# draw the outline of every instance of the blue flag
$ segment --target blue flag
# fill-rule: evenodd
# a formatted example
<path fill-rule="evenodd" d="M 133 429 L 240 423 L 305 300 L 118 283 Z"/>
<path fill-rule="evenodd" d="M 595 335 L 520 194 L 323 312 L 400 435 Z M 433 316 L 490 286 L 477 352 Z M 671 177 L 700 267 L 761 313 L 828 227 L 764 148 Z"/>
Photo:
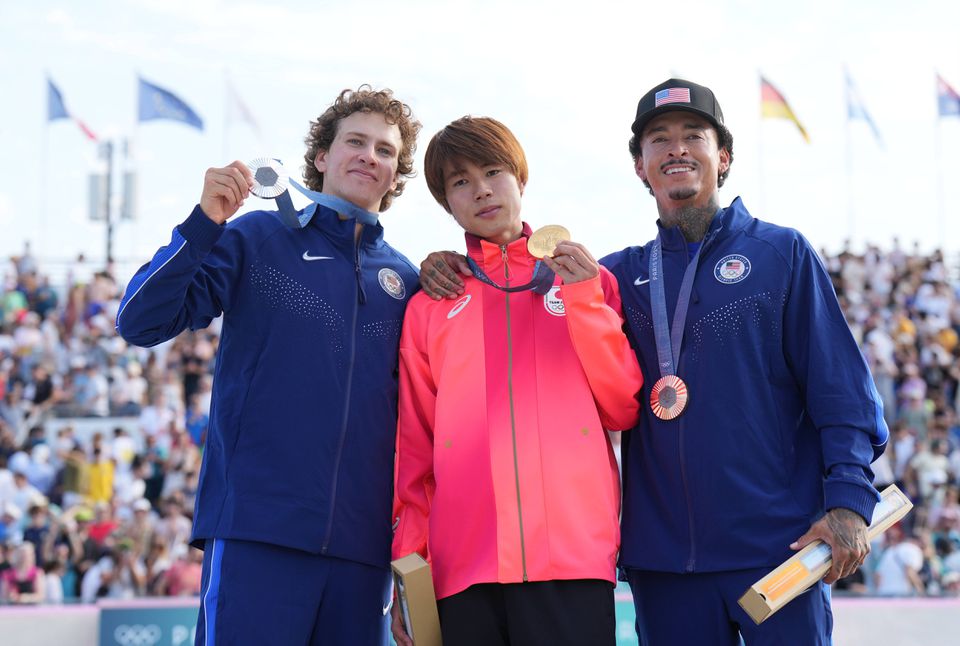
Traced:
<path fill-rule="evenodd" d="M 937 74 L 938 115 L 941 117 L 946 116 L 960 116 L 960 95 L 954 88 L 949 85 L 943 77 Z"/>
<path fill-rule="evenodd" d="M 868 112 L 862 99 L 848 71 L 845 68 L 846 92 L 848 111 L 848 119 L 853 120 L 860 119 L 866 122 L 872 131 L 879 145 L 883 147 L 883 140 L 878 128 Z"/>
<path fill-rule="evenodd" d="M 160 119 L 178 121 L 203 131 L 203 122 L 197 113 L 181 99 L 169 91 L 145 81 L 140 77 L 139 82 L 139 111 L 138 122 Z"/>
<path fill-rule="evenodd" d="M 71 118 L 66 108 L 61 92 L 53 82 L 48 77 L 48 121 L 52 121 L 67 118 Z"/>

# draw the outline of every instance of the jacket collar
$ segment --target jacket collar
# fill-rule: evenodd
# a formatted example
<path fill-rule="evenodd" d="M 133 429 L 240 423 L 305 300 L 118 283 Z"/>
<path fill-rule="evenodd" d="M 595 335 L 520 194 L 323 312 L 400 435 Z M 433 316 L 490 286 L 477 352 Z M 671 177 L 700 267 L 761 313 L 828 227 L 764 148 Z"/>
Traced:
<path fill-rule="evenodd" d="M 465 233 L 466 242 L 468 255 L 482 267 L 493 267 L 502 263 L 502 253 L 501 246 L 488 241 L 470 233 Z M 529 224 L 523 222 L 521 237 L 507 245 L 507 255 L 510 260 L 524 262 L 532 267 L 536 261 L 529 253 L 527 249 L 527 240 L 533 231 Z"/>
<path fill-rule="evenodd" d="M 353 246 L 356 221 L 352 219 L 342 220 L 335 210 L 311 202 L 302 212 L 300 216 L 301 226 L 305 228 L 312 225 L 320 229 L 336 243 Z M 361 242 L 362 246 L 379 247 L 383 245 L 384 228 L 379 222 L 373 226 L 364 226 L 361 235 Z"/>
<path fill-rule="evenodd" d="M 737 196 L 727 208 L 720 209 L 714 216 L 704 240 L 710 239 L 712 237 L 719 239 L 725 238 L 745 227 L 752 219 L 742 202 L 741 198 Z M 687 242 L 678 226 L 670 227 L 664 227 L 658 218 L 657 225 L 663 248 L 673 250 L 680 249 L 687 250 Z"/>

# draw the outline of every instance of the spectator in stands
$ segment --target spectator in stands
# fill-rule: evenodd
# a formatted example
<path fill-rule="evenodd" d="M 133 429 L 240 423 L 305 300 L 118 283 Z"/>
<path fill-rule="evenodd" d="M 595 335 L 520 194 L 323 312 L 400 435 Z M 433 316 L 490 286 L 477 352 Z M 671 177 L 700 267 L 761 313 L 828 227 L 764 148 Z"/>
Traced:
<path fill-rule="evenodd" d="M 65 453 L 62 480 L 62 502 L 64 508 L 70 508 L 84 500 L 90 489 L 90 466 L 85 449 L 77 442 Z"/>
<path fill-rule="evenodd" d="M 78 394 L 78 398 L 82 403 L 82 413 L 88 416 L 103 417 L 109 416 L 109 385 L 106 378 L 101 371 L 101 367 L 91 363 L 86 366 L 82 391 Z"/>
<path fill-rule="evenodd" d="M 46 443 L 36 443 L 31 450 L 31 459 L 26 471 L 26 475 L 30 484 L 36 488 L 40 493 L 46 496 L 51 492 L 56 475 L 56 470 L 50 462 L 51 448 Z"/>
<path fill-rule="evenodd" d="M 160 587 L 161 593 L 170 596 L 199 596 L 201 589 L 201 580 L 203 553 L 194 548 L 183 545 L 179 545 L 174 548 L 175 557 L 173 563 L 166 571 L 162 579 L 162 583 Z"/>
<path fill-rule="evenodd" d="M 920 577 L 920 572 L 924 564 L 923 550 L 915 539 L 906 535 L 901 525 L 897 524 L 886 531 L 886 543 L 874 573 L 874 586 L 877 594 L 883 596 L 906 596 L 923 595 L 925 591 L 924 585 Z"/>
<path fill-rule="evenodd" d="M 95 602 L 98 598 L 107 597 L 116 577 L 116 559 L 113 553 L 107 553 L 100 557 L 82 576 L 80 598 L 83 603 L 90 604 Z"/>
<path fill-rule="evenodd" d="M 142 596 L 146 590 L 147 571 L 140 554 L 135 550 L 132 540 L 124 538 L 117 542 L 114 552 L 114 559 L 116 570 L 114 580 L 109 593 L 109 597 L 127 599 Z"/>
<path fill-rule="evenodd" d="M 14 492 L 12 497 L 12 501 L 17 507 L 21 513 L 21 515 L 26 513 L 29 508 L 38 500 L 44 497 L 39 490 L 29 483 L 26 473 L 27 464 L 20 469 L 16 469 L 13 474 L 14 482 Z"/>
<path fill-rule="evenodd" d="M 142 497 L 132 504 L 132 517 L 123 525 L 121 534 L 132 541 L 134 551 L 139 554 L 145 556 L 150 552 L 151 545 L 154 543 L 156 518 L 153 514 L 149 501 Z"/>
<path fill-rule="evenodd" d="M 162 507 L 163 515 L 160 521 L 156 524 L 154 532 L 156 539 L 168 545 L 172 550 L 179 545 L 189 545 L 191 530 L 191 521 L 183 512 L 182 503 L 178 495 L 172 495 L 164 500 Z"/>
<path fill-rule="evenodd" d="M 50 517 L 46 499 L 41 498 L 35 501 L 33 505 L 28 509 L 28 523 L 23 532 L 23 540 L 34 544 L 34 552 L 38 560 L 42 561 L 43 557 L 43 548 L 46 537 L 50 530 Z"/>
<path fill-rule="evenodd" d="M 3 572 L 0 576 L 0 599 L 11 604 L 39 604 L 46 598 L 43 571 L 36 566 L 36 555 L 34 545 L 29 542 L 25 542 L 13 548 L 10 558 L 11 567 Z"/>
<path fill-rule="evenodd" d="M 43 568 L 45 596 L 43 603 L 53 605 L 58 605 L 63 603 L 65 598 L 65 591 L 62 578 L 66 572 L 66 565 L 63 561 L 57 560 L 46 561 Z"/>
<path fill-rule="evenodd" d="M 109 502 L 113 498 L 115 469 L 114 461 L 101 446 L 95 446 L 92 451 L 93 458 L 89 466 L 89 487 L 87 491 L 87 497 L 92 504 Z"/>
<path fill-rule="evenodd" d="M 119 521 L 115 518 L 111 502 L 97 502 L 94 507 L 94 517 L 88 528 L 88 533 L 91 539 L 100 547 L 107 547 L 115 543 L 110 539 L 119 526 Z"/>
<path fill-rule="evenodd" d="M 15 544 L 22 541 L 22 532 L 20 527 L 20 523 L 23 513 L 17 505 L 12 502 L 6 502 L 0 511 L 0 543 L 8 543 Z"/>

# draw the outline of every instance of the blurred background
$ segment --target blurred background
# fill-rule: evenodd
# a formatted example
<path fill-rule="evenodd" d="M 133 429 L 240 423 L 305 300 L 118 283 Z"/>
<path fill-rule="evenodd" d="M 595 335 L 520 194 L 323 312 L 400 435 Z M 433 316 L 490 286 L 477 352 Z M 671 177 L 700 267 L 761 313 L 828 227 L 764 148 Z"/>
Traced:
<path fill-rule="evenodd" d="M 201 556 L 187 546 L 218 337 L 217 324 L 149 351 L 129 346 L 114 333 L 113 320 L 126 282 L 198 202 L 205 168 L 262 156 L 277 157 L 298 177 L 309 124 L 341 90 L 365 83 L 393 89 L 423 123 L 417 167 L 432 133 L 464 114 L 493 116 L 507 124 L 524 145 L 531 167 L 523 217 L 534 225 L 562 223 L 598 257 L 655 235 L 656 205 L 636 176 L 626 147 L 637 100 L 648 88 L 675 75 L 714 89 L 734 137 L 735 164 L 720 196 L 724 205 L 740 194 L 754 216 L 802 231 L 822 255 L 855 335 L 871 365 L 891 429 L 891 444 L 875 468 L 878 486 L 896 482 L 917 504 L 909 518 L 877 542 L 862 575 L 838 585 L 836 595 L 914 597 L 895 606 L 905 620 L 880 643 L 909 643 L 924 629 L 944 637 L 951 629 L 937 608 L 960 609 L 960 429 L 957 418 L 960 365 L 960 196 L 957 192 L 960 136 L 960 5 L 922 0 L 916 2 L 695 0 L 681 4 L 641 2 L 369 1 L 363 3 L 147 0 L 38 1 L 0 5 L 0 232 L 0 396 L 0 604 L 0 631 L 19 624 L 15 610 L 50 613 L 51 621 L 91 625 L 83 608 L 96 608 L 100 643 L 190 643 Z M 382 219 L 389 240 L 416 264 L 431 250 L 463 247 L 460 230 L 416 177 Z M 837 604 L 838 632 L 862 611 L 870 622 L 891 612 Z M 191 609 L 164 628 L 148 617 L 179 608 Z M 116 608 L 135 613 L 104 628 Z M 273 203 L 250 198 L 245 209 L 273 208 Z M 623 619 L 622 643 L 630 643 L 630 619 Z M 153 600 L 186 596 L 181 604 Z"/>

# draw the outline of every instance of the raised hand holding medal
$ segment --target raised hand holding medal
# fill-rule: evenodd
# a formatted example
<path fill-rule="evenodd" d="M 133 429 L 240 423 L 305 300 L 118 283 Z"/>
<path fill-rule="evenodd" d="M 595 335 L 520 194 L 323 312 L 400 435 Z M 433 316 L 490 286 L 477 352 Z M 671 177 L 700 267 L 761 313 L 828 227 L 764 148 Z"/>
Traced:
<path fill-rule="evenodd" d="M 256 158 L 247 165 L 252 176 L 252 184 L 249 189 L 253 194 L 265 199 L 274 199 L 278 206 L 281 217 L 290 228 L 301 228 L 301 221 L 289 195 L 288 185 L 294 187 L 301 193 L 315 203 L 337 211 L 342 217 L 355 220 L 364 225 L 376 225 L 378 221 L 378 214 L 372 213 L 339 197 L 310 190 L 289 177 L 279 160 L 267 158 Z"/>
<path fill-rule="evenodd" d="M 528 251 L 535 257 L 541 258 L 543 263 L 561 278 L 564 284 L 571 284 L 591 279 L 599 275 L 599 264 L 582 244 L 571 241 L 569 230 L 559 225 L 546 225 L 533 232 L 527 242 Z"/>
<path fill-rule="evenodd" d="M 263 199 L 273 199 L 287 191 L 287 175 L 285 169 L 277 160 L 263 157 L 251 161 L 247 164 L 253 176 L 253 185 L 250 192 Z"/>
<path fill-rule="evenodd" d="M 552 256 L 555 249 L 558 243 L 565 240 L 570 240 L 570 233 L 565 227 L 558 225 L 547 225 L 539 228 L 530 235 L 527 242 L 527 248 L 531 255 L 537 258 L 543 258 L 546 256 Z"/>

